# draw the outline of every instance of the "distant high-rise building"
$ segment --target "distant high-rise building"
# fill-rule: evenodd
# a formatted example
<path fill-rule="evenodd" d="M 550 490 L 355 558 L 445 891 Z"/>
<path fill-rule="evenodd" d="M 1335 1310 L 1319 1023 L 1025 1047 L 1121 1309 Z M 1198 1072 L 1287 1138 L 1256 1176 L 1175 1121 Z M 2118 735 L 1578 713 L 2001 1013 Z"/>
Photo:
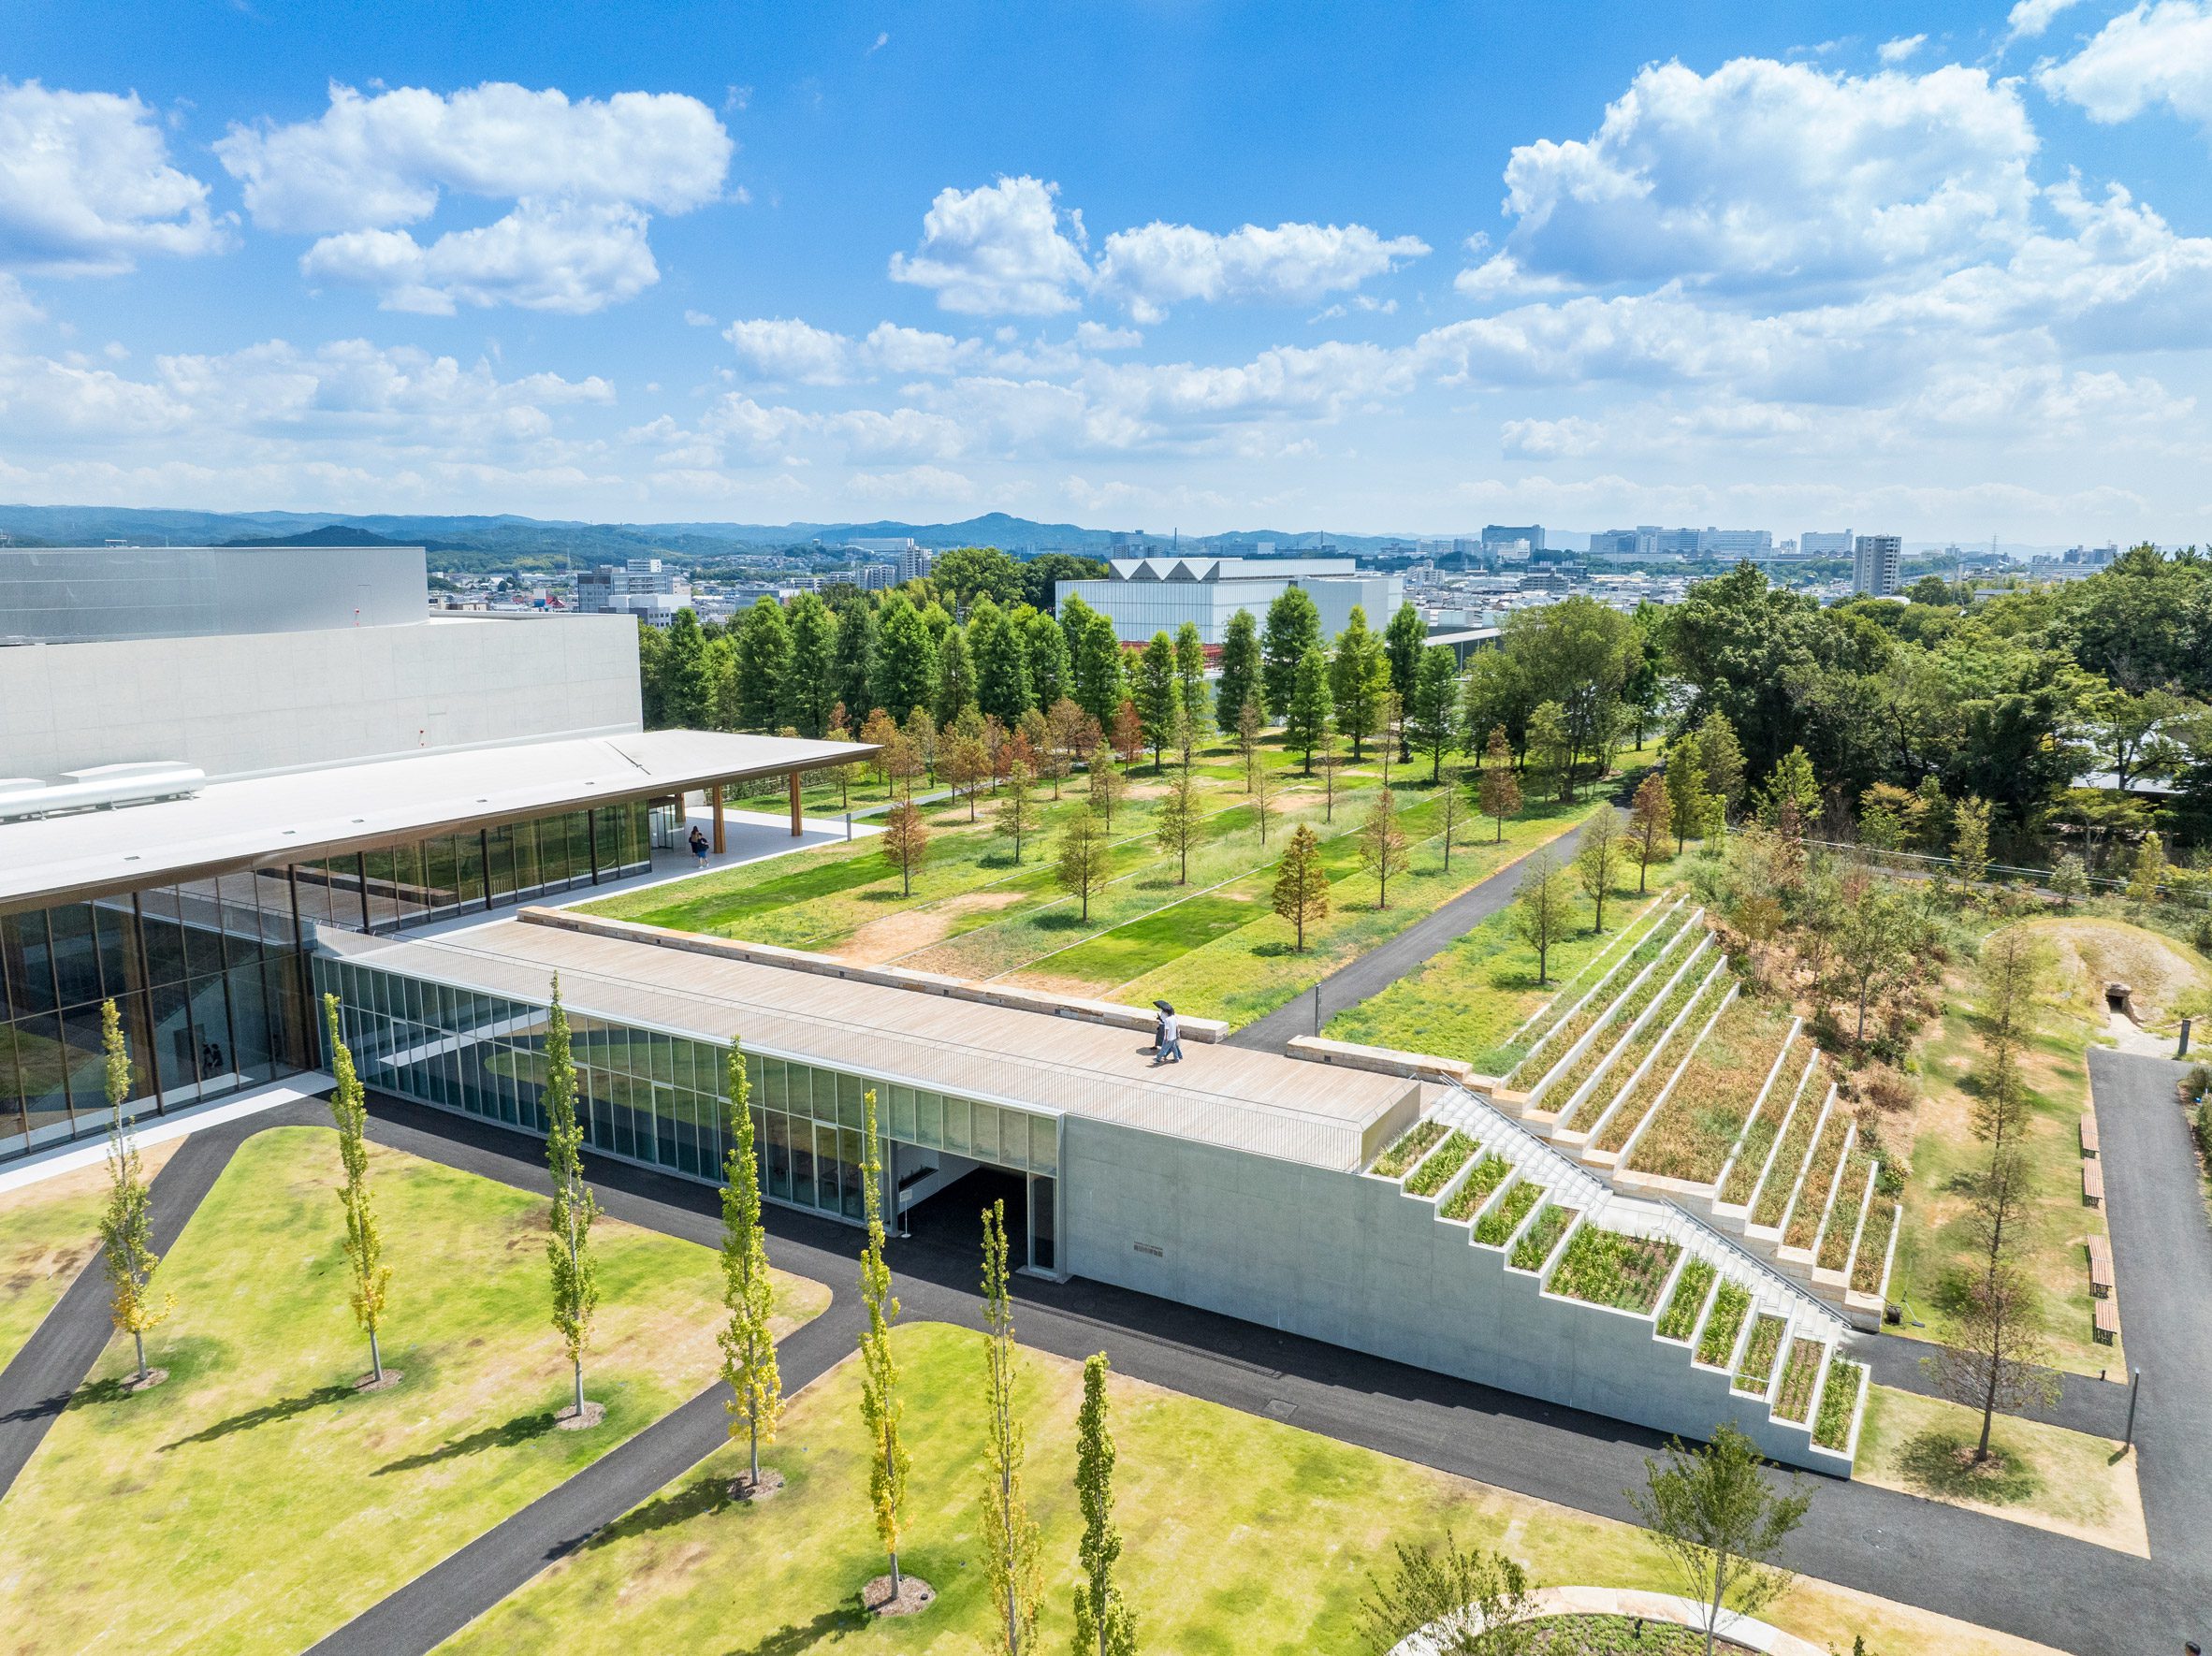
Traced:
<path fill-rule="evenodd" d="M 1901 554 L 1901 538 L 1894 535 L 1857 535 L 1855 540 L 1853 582 L 1855 592 L 1878 597 L 1891 596 L 1898 592 Z"/>
<path fill-rule="evenodd" d="M 1855 538 L 1849 529 L 1842 531 L 1803 531 L 1798 540 L 1798 552 L 1806 558 L 1825 557 L 1831 558 L 1851 555 Z"/>
<path fill-rule="evenodd" d="M 1543 550 L 1546 545 L 1544 530 L 1541 525 L 1513 526 L 1487 525 L 1482 531 L 1481 540 L 1485 548 L 1506 549 L 1518 542 L 1525 543 L 1527 550 L 1533 552 Z"/>
<path fill-rule="evenodd" d="M 660 559 L 630 559 L 622 565 L 602 564 L 576 575 L 577 606 L 583 614 L 625 613 L 635 615 L 657 628 L 668 628 L 679 610 L 692 603 L 691 586 L 678 571 L 664 568 Z"/>
<path fill-rule="evenodd" d="M 1697 549 L 1700 555 L 1711 558 L 1748 558 L 1768 555 L 1772 550 L 1772 531 L 1762 530 L 1724 530 L 1710 527 L 1699 533 Z"/>

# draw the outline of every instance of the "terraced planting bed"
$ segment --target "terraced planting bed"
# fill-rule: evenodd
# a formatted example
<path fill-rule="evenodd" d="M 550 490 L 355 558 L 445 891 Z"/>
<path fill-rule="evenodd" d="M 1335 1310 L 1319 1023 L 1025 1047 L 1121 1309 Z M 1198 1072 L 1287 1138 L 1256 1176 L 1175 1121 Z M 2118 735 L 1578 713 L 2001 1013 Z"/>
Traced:
<path fill-rule="evenodd" d="M 1443 1218 L 1463 1222 L 1473 1215 L 1511 1170 L 1510 1164 L 1493 1152 L 1483 1156 L 1441 1210 Z"/>
<path fill-rule="evenodd" d="M 1800 1098 L 1759 1190 L 1750 1214 L 1751 1224 L 1771 1228 L 1782 1223 L 1813 1138 L 1824 1103 L 1823 1096 L 1809 1089 Z"/>
<path fill-rule="evenodd" d="M 1517 1268 L 1532 1271 L 1540 1271 L 1567 1227 L 1574 1220 L 1579 1210 L 1565 1209 L 1554 1203 L 1548 1205 L 1529 1227 L 1514 1248 L 1510 1262 Z"/>
<path fill-rule="evenodd" d="M 1755 1321 L 1746 1345 L 1744 1357 L 1735 1377 L 1734 1389 L 1741 1394 L 1765 1395 L 1771 1379 L 1785 1326 L 1784 1319 L 1763 1313 Z"/>
<path fill-rule="evenodd" d="M 1662 1337 L 1686 1342 L 1695 1329 L 1696 1320 L 1717 1274 L 1717 1267 L 1703 1258 L 1694 1258 L 1686 1264 L 1664 1312 L 1657 1323 L 1657 1331 Z"/>
<path fill-rule="evenodd" d="M 1596 1150 L 1617 1154 L 1655 1102 L 1685 1053 L 1726 997 L 1734 982 L 1724 962 L 1718 962 L 1700 984 L 1670 1039 L 1661 1039 L 1657 1057 L 1601 1128 L 1593 1145 Z M 1655 1017 L 1652 1024 L 1665 1028 Z"/>
<path fill-rule="evenodd" d="M 1585 1048 L 1570 1062 L 1564 1062 L 1565 1047 L 1560 1048 L 1563 1063 L 1544 1080 L 1544 1103 L 1554 1111 L 1568 1105 L 1580 1086 L 1602 1069 L 1636 1021 L 1666 991 L 1673 977 L 1695 944 L 1683 945 L 1683 934 L 1680 935 L 1654 952 L 1652 959 L 1635 967 L 1639 975 L 1626 980 Z"/>
<path fill-rule="evenodd" d="M 1681 1252 L 1680 1244 L 1663 1240 L 1634 1237 L 1602 1228 L 1594 1224 L 1578 1228 L 1548 1282 L 1549 1290 L 1572 1299 L 1640 1314 L 1651 1313 Z"/>
<path fill-rule="evenodd" d="M 1838 1170 L 1849 1127 L 1846 1112 L 1840 1108 L 1832 1111 L 1816 1145 L 1783 1241 L 1783 1246 L 1811 1249 L 1825 1213 L 1828 1194 Z"/>
<path fill-rule="evenodd" d="M 1432 1197 L 1445 1185 L 1475 1152 L 1476 1141 L 1455 1129 L 1439 1147 L 1423 1160 L 1412 1177 L 1405 1182 L 1404 1188 L 1412 1196 Z"/>
<path fill-rule="evenodd" d="M 1884 1291 L 1883 1271 L 1888 1260 L 1891 1237 L 1897 1225 L 1899 1204 L 1895 1198 L 1877 1195 L 1868 1216 L 1858 1250 L 1852 1262 L 1851 1288 L 1855 1292 L 1870 1296 Z"/>
<path fill-rule="evenodd" d="M 1773 1409 L 1774 1417 L 1802 1424 L 1811 1409 L 1813 1394 L 1821 1370 L 1824 1348 L 1816 1342 L 1800 1336 L 1793 1340 Z"/>
<path fill-rule="evenodd" d="M 1371 1170 L 1381 1177 L 1394 1179 L 1402 1178 L 1423 1155 L 1445 1136 L 1448 1127 L 1442 1121 L 1433 1117 L 1418 1123 L 1378 1156 Z"/>
<path fill-rule="evenodd" d="M 1845 1165 L 1826 1226 L 1822 1234 L 1816 1263 L 1821 1270 L 1841 1272 L 1851 1261 L 1851 1249 L 1857 1231 L 1858 1222 L 1875 1169 L 1874 1158 L 1855 1147 Z"/>
<path fill-rule="evenodd" d="M 1665 997 L 1639 1031 L 1623 1047 L 1608 1072 L 1615 1082 L 1594 1090 L 1589 1097 L 1561 1111 L 1554 1130 L 1587 1130 L 1587 1124 L 1595 1122 L 1614 1097 L 1637 1073 L 1638 1067 L 1666 1039 L 1677 1016 L 1696 999 L 1710 973 L 1721 966 L 1718 959 L 1708 955 L 1690 960 L 1678 975 L 1671 973 Z M 1664 1082 L 1665 1072 L 1662 1068 L 1652 1091 Z M 1563 1107 L 1572 1096 L 1561 1095 Z"/>
<path fill-rule="evenodd" d="M 1544 1186 L 1523 1180 L 1514 1184 L 1498 1202 L 1476 1226 L 1473 1235 L 1474 1242 L 1495 1247 L 1503 1247 L 1528 1212 L 1544 1194 Z"/>
<path fill-rule="evenodd" d="M 1868 1373 L 1866 1367 L 1838 1353 L 1829 1359 L 1826 1380 L 1812 1435 L 1816 1445 L 1841 1452 L 1847 1446 L 1850 1429 Z"/>
<path fill-rule="evenodd" d="M 1740 995 L 1724 1010 L 1639 1137 L 1627 1166 L 1636 1170 L 1697 1184 L 1710 1184 L 1718 1178 L 1793 1027 L 1787 1011 Z"/>
<path fill-rule="evenodd" d="M 1637 968 L 1632 966 L 1623 973 L 1623 964 L 1647 948 L 1659 949 L 1684 929 L 1692 910 L 1685 898 L 1669 906 L 1663 901 L 1632 922 L 1610 946 L 1597 953 L 1562 985 L 1549 1002 L 1502 1043 L 1493 1057 L 1504 1060 L 1498 1072 L 1509 1086 L 1530 1084 L 1544 1072 L 1532 1062 L 1548 1051 L 1555 1055 L 1572 1042 L 1556 1040 L 1556 1031 L 1590 998 L 1604 1002 L 1600 984 L 1624 983 Z"/>
<path fill-rule="evenodd" d="M 1738 1335 L 1751 1305 L 1750 1292 L 1739 1284 L 1724 1281 L 1716 1294 L 1697 1347 L 1695 1358 L 1697 1362 L 1715 1369 L 1725 1368 L 1730 1360 Z"/>
<path fill-rule="evenodd" d="M 1783 1133 L 1794 1111 L 1812 1085 L 1817 1065 L 1817 1050 L 1801 1029 L 1785 1053 L 1774 1092 L 1748 1125 L 1717 1195 L 1718 1201 L 1740 1207 L 1750 1202 L 1777 1139 Z"/>

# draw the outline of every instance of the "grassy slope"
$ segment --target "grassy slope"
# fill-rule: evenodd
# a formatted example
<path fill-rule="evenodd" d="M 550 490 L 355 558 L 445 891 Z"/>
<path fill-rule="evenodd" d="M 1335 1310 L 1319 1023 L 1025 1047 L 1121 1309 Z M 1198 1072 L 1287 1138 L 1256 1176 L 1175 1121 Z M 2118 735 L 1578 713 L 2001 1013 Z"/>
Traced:
<path fill-rule="evenodd" d="M 127 1341 L 112 1344 L 0 1508 L 0 1621 L 11 1650 L 298 1650 L 711 1382 L 718 1368 L 719 1264 L 711 1250 L 602 1220 L 599 1332 L 586 1375 L 609 1421 L 588 1433 L 551 1430 L 569 1386 L 564 1352 L 546 1321 L 542 1199 L 382 1148 L 372 1152 L 376 1196 L 394 1280 L 385 1357 L 407 1377 L 397 1390 L 364 1397 L 349 1389 L 367 1355 L 346 1303 L 334 1134 L 324 1128 L 272 1129 L 248 1140 L 200 1208 L 155 1279 L 177 1296 L 176 1314 L 148 1343 L 170 1381 L 141 1397 L 123 1396 L 112 1382 L 129 1369 Z M 779 1311 L 795 1324 L 827 1304 L 821 1286 L 789 1278 L 779 1284 Z"/>
<path fill-rule="evenodd" d="M 0 1197 L 0 1368 L 5 1368 L 97 1249 L 96 1227 L 110 1182 L 104 1164 L 47 1179 Z M 173 1139 L 140 1149 L 142 1166 L 148 1179 L 155 1175 L 182 1140 Z"/>
<path fill-rule="evenodd" d="M 818 1648 L 964 1653 L 993 1649 L 977 1529 L 981 1348 L 973 1333 L 924 1324 L 898 1331 L 914 1474 L 906 1567 L 939 1588 L 939 1602 L 914 1620 L 871 1623 L 855 1609 L 857 1589 L 883 1567 L 868 1514 L 856 1366 L 845 1363 L 794 1402 L 773 1460 L 793 1480 L 785 1494 L 760 1508 L 731 1507 L 720 1496 L 737 1461 L 727 1450 L 676 1483 L 464 1632 L 445 1649 L 473 1655 L 560 1649 L 573 1656 L 669 1650 L 794 1651 Z M 1506 1547 L 1547 1582 L 1671 1588 L 1657 1550 L 1637 1531 L 1323 1439 L 1284 1424 L 1115 1378 L 1116 1517 L 1127 1544 L 1120 1578 L 1139 1617 L 1140 1648 L 1199 1656 L 1256 1656 L 1358 1649 L 1357 1605 L 1393 1541 L 1438 1539 L 1448 1526 L 1462 1541 Z M 1067 1649 L 1078 1520 L 1070 1487 L 1079 1368 L 1032 1353 L 1026 1392 L 1028 1498 L 1042 1526 L 1043 1609 L 1037 1649 Z M 1886 1656 L 1995 1656 L 2041 1649 L 1816 1582 L 1801 1582 L 1768 1618 L 1828 1648 L 1849 1649 L 1855 1632 Z"/>
<path fill-rule="evenodd" d="M 2132 1460 L 2123 1456 L 2118 1442 L 2010 1416 L 2000 1416 L 1992 1431 L 1993 1460 L 1978 1472 L 1969 1471 L 1960 1455 L 1979 1443 L 1979 1412 L 1935 1399 L 1875 1386 L 1863 1420 L 1855 1476 L 1887 1488 L 1947 1502 L 2147 1558 L 2147 1530 Z"/>

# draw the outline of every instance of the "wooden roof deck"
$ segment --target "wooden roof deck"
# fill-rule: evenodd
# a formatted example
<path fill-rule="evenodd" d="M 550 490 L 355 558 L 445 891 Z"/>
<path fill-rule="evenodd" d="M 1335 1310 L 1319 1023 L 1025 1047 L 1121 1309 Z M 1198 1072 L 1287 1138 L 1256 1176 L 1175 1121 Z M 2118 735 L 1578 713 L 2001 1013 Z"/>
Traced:
<path fill-rule="evenodd" d="M 712 1042 L 742 1038 L 749 1047 L 825 1066 L 1051 1112 L 1074 1114 L 1332 1169 L 1355 1170 L 1412 1118 L 1423 1095 L 1418 1082 L 1228 1046 L 1187 1043 L 1183 1065 L 1153 1068 L 1144 1035 L 1053 1015 L 957 1000 L 896 987 L 841 980 L 502 919 L 423 938 L 375 938 L 326 932 L 325 947 L 358 964 L 525 1002 L 544 1004 L 553 972 L 560 972 L 563 1002 L 575 1012 Z"/>

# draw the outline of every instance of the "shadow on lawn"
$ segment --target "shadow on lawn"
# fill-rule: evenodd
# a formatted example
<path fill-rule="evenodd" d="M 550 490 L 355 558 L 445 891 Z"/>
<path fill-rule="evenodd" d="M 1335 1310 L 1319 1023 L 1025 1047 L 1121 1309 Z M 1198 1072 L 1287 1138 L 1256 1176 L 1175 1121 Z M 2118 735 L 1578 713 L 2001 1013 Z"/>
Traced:
<path fill-rule="evenodd" d="M 285 1420 L 357 1395 L 351 1384 L 332 1384 L 255 1407 L 220 1420 L 194 1433 L 161 1445 L 162 1452 L 168 1452 L 192 1445 L 214 1442 L 233 1434 Z M 123 1382 L 110 1383 L 119 1387 L 129 1378 L 125 1375 Z"/>
<path fill-rule="evenodd" d="M 675 1494 L 657 1496 L 582 1540 L 575 1550 L 591 1551 L 633 1537 L 673 1528 L 732 1505 L 728 1494 L 729 1478 L 725 1475 L 700 1476 Z"/>
<path fill-rule="evenodd" d="M 756 1643 L 733 1649 L 727 1656 L 797 1656 L 827 1639 L 864 1630 L 874 1620 L 854 1594 L 851 1602 L 821 1613 L 803 1624 L 790 1624 Z"/>
<path fill-rule="evenodd" d="M 517 1416 L 496 1426 L 486 1428 L 448 1442 L 432 1450 L 401 1458 L 376 1468 L 373 1476 L 410 1472 L 488 1450 L 512 1447 L 548 1434 L 555 1429 L 556 1411 L 547 1409 Z"/>
<path fill-rule="evenodd" d="M 2016 1503 L 2033 1496 L 2041 1483 L 2032 1466 L 2002 1446 L 1993 1444 L 1987 1460 L 1976 1467 L 1971 1460 L 1973 1441 L 1957 1432 L 1938 1428 L 1925 1431 L 1902 1445 L 1897 1465 L 1905 1481 L 1915 1492 L 1941 1499 L 1973 1500 L 1999 1505 Z"/>

